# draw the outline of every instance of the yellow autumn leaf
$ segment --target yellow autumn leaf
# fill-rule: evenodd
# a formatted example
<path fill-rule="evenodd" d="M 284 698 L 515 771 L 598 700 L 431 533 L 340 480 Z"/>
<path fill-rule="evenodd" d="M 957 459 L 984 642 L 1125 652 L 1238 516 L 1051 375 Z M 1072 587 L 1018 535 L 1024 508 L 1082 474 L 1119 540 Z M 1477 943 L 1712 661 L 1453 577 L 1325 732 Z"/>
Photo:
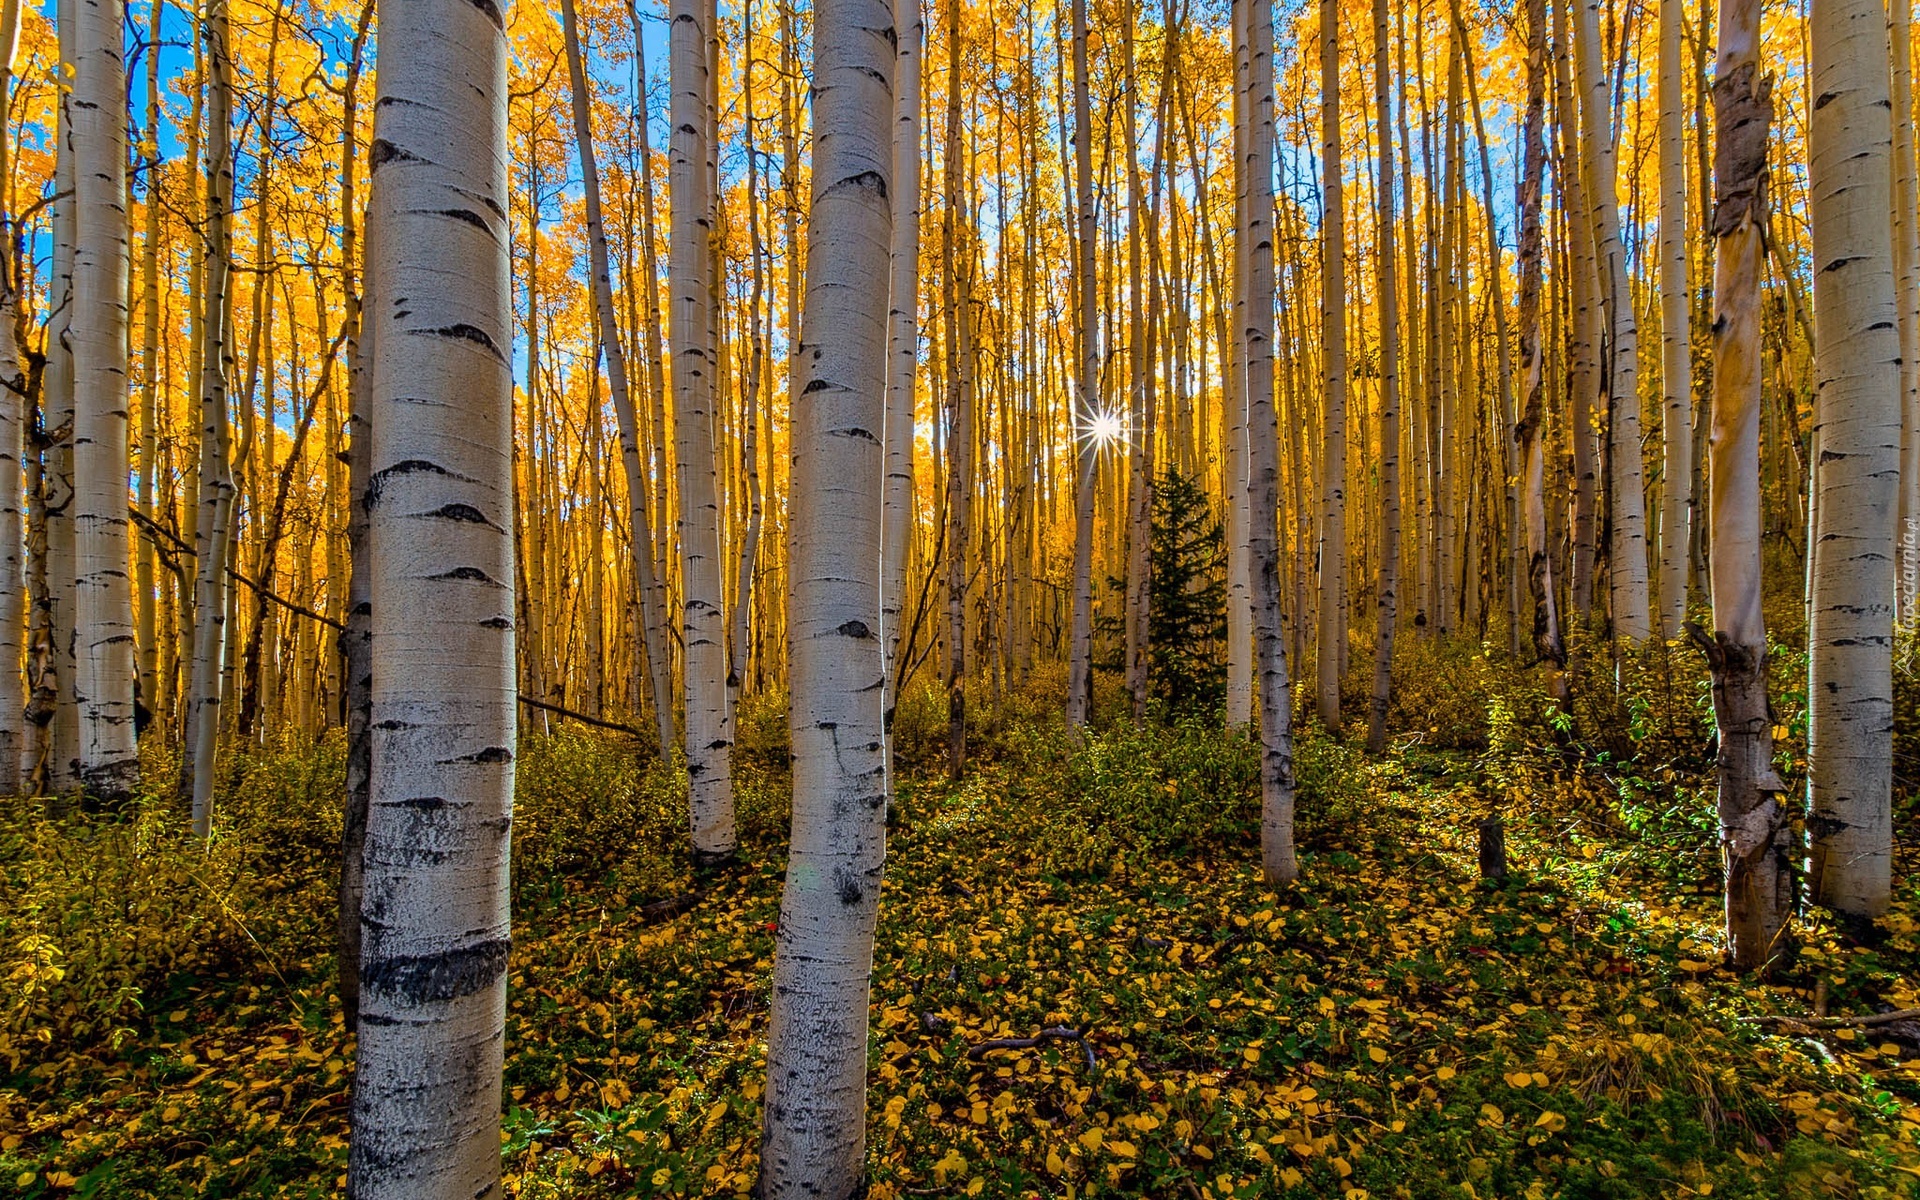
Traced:
<path fill-rule="evenodd" d="M 1480 1110 L 1482 1116 L 1489 1125 L 1504 1125 L 1505 1117 L 1501 1109 L 1491 1103 L 1483 1103 Z"/>
<path fill-rule="evenodd" d="M 1541 1128 L 1551 1132 L 1559 1132 L 1565 1128 L 1566 1120 L 1563 1115 L 1551 1110 L 1542 1112 L 1534 1123 L 1534 1128 Z"/>
<path fill-rule="evenodd" d="M 1080 1135 L 1077 1140 L 1088 1152 L 1098 1152 L 1104 1140 L 1104 1131 L 1098 1126 L 1091 1126 Z"/>
<path fill-rule="evenodd" d="M 1389 1057 L 1386 1051 L 1378 1046 L 1371 1046 L 1368 1052 L 1370 1060 L 1376 1064 L 1383 1064 L 1387 1062 Z"/>
<path fill-rule="evenodd" d="M 1437 1071 L 1435 1076 L 1438 1081 L 1443 1083 L 1449 1081 L 1456 1076 L 1456 1070 L 1451 1066 L 1442 1066 Z"/>

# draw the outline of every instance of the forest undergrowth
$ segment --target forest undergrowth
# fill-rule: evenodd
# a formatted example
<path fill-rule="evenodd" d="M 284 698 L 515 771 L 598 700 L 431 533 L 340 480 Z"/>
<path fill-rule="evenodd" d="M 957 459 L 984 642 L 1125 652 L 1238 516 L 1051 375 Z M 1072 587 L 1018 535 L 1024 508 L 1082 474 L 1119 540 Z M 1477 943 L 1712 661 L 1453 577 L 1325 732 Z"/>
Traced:
<path fill-rule="evenodd" d="M 895 728 L 901 764 L 875 958 L 869 1109 L 870 1195 L 1459 1198 L 1913 1196 L 1920 1193 L 1920 1023 L 1810 1025 L 1816 1007 L 1836 1018 L 1920 1006 L 1920 895 L 1910 882 L 1867 945 L 1809 914 L 1786 963 L 1757 985 L 1723 969 L 1704 684 L 1681 654 L 1582 685 L 1574 713 L 1557 712 L 1540 682 L 1473 647 L 1411 649 L 1389 754 L 1308 732 L 1298 745 L 1304 880 L 1278 892 L 1259 882 L 1254 748 L 1205 722 L 1119 723 L 1076 743 L 1041 689 L 974 703 L 976 766 L 958 786 L 937 776 L 945 698 L 912 696 Z M 41 802 L 9 801 L 1 834 L 0 1195 L 121 1197 L 332 1196 L 345 1170 L 350 1044 L 331 985 L 332 874 L 343 754 L 331 741 L 279 744 L 233 757 L 214 843 L 196 847 L 172 798 L 152 795 L 127 812 L 48 814 Z M 744 865 L 704 878 L 684 867 L 675 777 L 622 743 L 570 729 L 522 740 L 503 1151 L 510 1190 L 519 1197 L 744 1195 L 755 1177 L 768 984 L 779 900 L 786 785 L 783 709 L 771 701 L 744 707 L 735 761 Z M 1910 652 L 1901 672 L 1901 829 L 1911 839 L 1920 690 Z M 1781 763 L 1797 783 L 1801 659 L 1777 654 Z M 1501 813 L 1513 870 L 1502 887 L 1478 879 L 1477 826 Z M 1918 878 L 1908 839 L 1895 878 Z"/>

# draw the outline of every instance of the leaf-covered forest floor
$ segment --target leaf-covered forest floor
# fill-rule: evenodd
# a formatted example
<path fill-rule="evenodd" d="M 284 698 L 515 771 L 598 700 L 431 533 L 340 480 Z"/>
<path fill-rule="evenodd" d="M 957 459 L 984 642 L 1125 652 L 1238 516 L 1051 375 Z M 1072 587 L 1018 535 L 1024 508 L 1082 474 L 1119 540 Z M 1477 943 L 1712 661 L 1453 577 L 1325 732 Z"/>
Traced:
<path fill-rule="evenodd" d="M 1760 985 L 1721 968 L 1717 876 L 1697 747 L 1655 772 L 1591 747 L 1532 748 L 1495 714 L 1485 747 L 1452 749 L 1411 734 L 1378 760 L 1320 736 L 1301 742 L 1303 881 L 1276 891 L 1258 879 L 1251 748 L 1212 727 L 1115 728 L 1076 748 L 1044 718 L 1014 714 L 976 740 L 982 760 L 962 785 L 911 775 L 896 807 L 875 957 L 869 1109 L 870 1195 L 1457 1198 L 1914 1196 L 1920 1189 L 1920 1025 L 1814 1028 L 1765 1020 L 1826 1009 L 1836 1016 L 1920 1005 L 1920 904 L 1911 874 L 1871 949 L 1814 920 L 1799 927 L 1796 953 Z M 6 832 L 7 942 L 9 1023 L 0 1045 L 0 1194 L 35 1196 L 329 1196 L 343 1177 L 350 1051 L 331 986 L 329 852 L 324 808 L 339 749 L 332 744 L 263 755 L 230 801 L 230 820 L 281 829 L 283 836 L 188 858 L 160 819 L 47 821 L 12 812 Z M 731 1196 L 752 1186 L 781 855 L 777 732 L 756 752 L 749 718 L 738 758 L 746 864 L 700 881 L 672 866 L 675 827 L 634 844 L 593 823 L 670 817 L 672 783 L 584 735 L 528 740 L 523 772 L 503 1148 L 510 1189 L 518 1197 Z M 1505 814 L 1513 874 L 1503 888 L 1478 881 L 1476 823 L 1497 807 Z M 136 963 L 73 939 L 73 919 L 152 943 Z M 1056 1027 L 1077 1032 L 1027 1049 L 969 1050 Z M 116 854 L 145 855 L 147 867 L 105 870 Z M 698 892 L 677 914 L 646 906 Z"/>

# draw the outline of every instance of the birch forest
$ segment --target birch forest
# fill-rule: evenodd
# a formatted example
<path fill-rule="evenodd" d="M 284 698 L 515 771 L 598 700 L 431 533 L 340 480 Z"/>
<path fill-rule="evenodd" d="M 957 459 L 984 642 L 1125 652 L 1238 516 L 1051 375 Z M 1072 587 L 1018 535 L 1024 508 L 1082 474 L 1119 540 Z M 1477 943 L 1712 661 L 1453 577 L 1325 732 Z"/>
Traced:
<path fill-rule="evenodd" d="M 388 0 L 8 0 L 0 4 L 0 1195 L 37 1198 L 350 1197 L 361 1200 L 605 1197 L 1496 1200 L 1920 1197 L 1920 173 L 1909 0 Z"/>

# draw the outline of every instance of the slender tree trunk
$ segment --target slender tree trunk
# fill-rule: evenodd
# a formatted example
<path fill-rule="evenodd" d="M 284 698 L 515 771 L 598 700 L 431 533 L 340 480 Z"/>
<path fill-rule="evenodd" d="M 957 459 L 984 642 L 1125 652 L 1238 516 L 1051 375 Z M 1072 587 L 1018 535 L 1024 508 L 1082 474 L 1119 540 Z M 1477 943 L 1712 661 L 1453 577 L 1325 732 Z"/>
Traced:
<path fill-rule="evenodd" d="M 889 329 L 885 419 L 886 478 L 883 498 L 882 605 L 888 793 L 892 797 L 892 725 L 899 698 L 895 682 L 905 616 L 907 570 L 917 497 L 914 465 L 919 282 L 921 186 L 920 173 L 920 75 L 924 26 L 917 0 L 893 0 L 893 17 L 898 46 L 893 124 L 892 227 L 889 255 Z"/>
<path fill-rule="evenodd" d="M 972 252 L 962 232 L 967 219 L 961 110 L 961 7 L 958 0 L 948 4 L 948 69 L 944 158 L 945 200 L 942 245 L 947 332 L 947 457 L 946 500 L 947 636 L 948 764 L 950 777 L 959 779 L 965 764 L 965 679 L 968 655 L 966 609 L 974 466 L 974 384 L 972 295 Z"/>
<path fill-rule="evenodd" d="M 1086 0 L 1073 0 L 1074 195 L 1077 206 L 1078 241 L 1077 302 L 1078 368 L 1074 390 L 1073 434 L 1078 465 L 1075 476 L 1075 521 L 1068 692 L 1065 716 L 1070 727 L 1084 727 L 1089 720 L 1092 688 L 1092 546 L 1098 446 L 1090 430 L 1099 408 L 1098 395 L 1099 360 L 1095 270 L 1097 229 L 1093 189 L 1091 144 L 1094 136 L 1089 95 L 1088 34 Z"/>
<path fill-rule="evenodd" d="M 140 264 L 142 309 L 141 342 L 142 367 L 137 494 L 137 510 L 147 521 L 156 521 L 155 488 L 158 453 L 158 416 L 163 394 L 160 378 L 160 290 L 158 266 L 162 200 L 160 192 L 160 54 L 146 54 L 146 187 Z M 134 591 L 138 661 L 138 698 L 152 713 L 161 711 L 163 700 L 158 672 L 159 660 L 155 548 L 151 537 L 142 537 L 136 546 Z M 153 4 L 147 33 L 149 46 L 160 45 L 164 4 Z M 16 46 L 18 0 L 10 0 L 9 11 L 16 14 L 8 28 L 0 33 L 0 51 Z M 5 108 L 0 106 L 0 122 L 5 120 Z M 5 89 L 4 75 L 0 75 L 0 91 Z"/>
<path fill-rule="evenodd" d="M 1599 0 L 1575 0 L 1577 27 L 1574 39 L 1576 73 L 1584 101 L 1582 127 L 1589 190 L 1588 201 L 1597 262 L 1597 279 L 1609 323 L 1608 360 L 1604 374 L 1609 402 L 1609 591 L 1614 636 L 1637 645 L 1651 637 L 1640 438 L 1638 376 L 1638 318 L 1620 233 L 1612 125 L 1612 90 L 1602 65 L 1598 18 Z"/>
<path fill-rule="evenodd" d="M 1775 798 L 1785 788 L 1772 766 L 1771 714 L 1766 691 L 1766 637 L 1762 611 L 1760 442 L 1762 352 L 1760 280 L 1767 223 L 1768 137 L 1772 114 L 1771 77 L 1759 75 L 1760 0 L 1722 0 L 1720 45 L 1713 86 L 1715 117 L 1713 237 L 1715 241 L 1713 402 L 1710 442 L 1714 638 L 1689 630 L 1710 658 L 1719 746 L 1717 755 L 1720 840 L 1725 872 L 1727 929 L 1734 962 L 1743 969 L 1757 969 L 1773 958 L 1792 906 L 1790 870 L 1791 840 L 1784 807 Z"/>
<path fill-rule="evenodd" d="M 27 596 L 21 514 L 23 433 L 29 390 L 16 339 L 17 311 L 11 283 L 11 253 L 0 253 L 0 796 L 13 796 L 20 792 L 22 735 L 28 698 L 21 669 L 22 636 Z M 4 64 L 0 64 L 0 117 L 4 116 L 5 95 L 10 83 Z M 0 214 L 10 215 L 8 206 L 0 200 Z M 0 36 L 0 50 L 10 43 Z M 4 125 L 0 125 L 0 140 L 6 137 Z"/>
<path fill-rule="evenodd" d="M 631 560 L 640 591 L 642 632 L 659 749 L 663 759 L 671 758 L 674 732 L 672 716 L 671 671 L 667 660 L 664 597 L 654 569 L 653 535 L 648 513 L 649 492 L 625 350 L 619 335 L 613 301 L 597 156 L 592 143 L 591 103 L 573 0 L 562 0 L 563 31 L 569 65 L 576 149 L 581 165 L 588 229 L 588 243 L 597 334 L 607 366 L 608 380 L 621 439 L 621 458 L 627 489 Z"/>
<path fill-rule="evenodd" d="M 513 600 L 511 294 L 507 228 L 507 43 L 501 11 L 490 4 L 424 0 L 382 11 L 371 221 L 381 255 L 372 261 L 372 423 L 378 430 L 366 496 L 372 541 L 373 739 L 371 802 L 366 830 L 360 1025 L 347 1186 L 351 1197 L 500 1197 L 499 1123 L 509 932 L 508 858 L 516 732 Z"/>
<path fill-rule="evenodd" d="M 228 557 L 234 491 L 229 460 L 228 383 L 231 241 L 234 175 L 231 135 L 232 87 L 227 0 L 211 0 L 203 26 L 207 69 L 206 201 L 199 359 L 200 435 L 197 564 L 194 592 L 195 615 L 187 744 L 183 749 L 183 778 L 190 792 L 194 833 L 203 839 L 210 834 L 224 663 Z"/>
<path fill-rule="evenodd" d="M 1573 487 L 1570 587 L 1572 608 L 1582 621 L 1591 620 L 1598 540 L 1598 482 L 1592 405 L 1599 394 L 1598 359 L 1602 325 L 1594 264 L 1593 231 L 1589 220 L 1584 161 L 1579 151 L 1579 115 L 1570 78 L 1573 51 L 1568 42 L 1565 3 L 1554 3 L 1556 100 L 1561 126 L 1561 186 L 1568 227 L 1571 318 L 1568 346 Z"/>
<path fill-rule="evenodd" d="M 1892 128 L 1888 73 L 1878 66 L 1887 37 L 1881 0 L 1821 0 L 1811 14 L 1813 110 L 1810 134 L 1816 385 L 1813 481 L 1817 519 L 1812 545 L 1809 645 L 1810 891 L 1816 902 L 1859 919 L 1883 916 L 1891 899 L 1894 574 L 1901 438 L 1900 352 L 1892 238 Z"/>
<path fill-rule="evenodd" d="M 1380 550 L 1374 671 L 1367 738 L 1368 753 L 1378 754 L 1385 748 L 1392 682 L 1392 661 L 1397 618 L 1401 544 L 1400 415 L 1400 348 L 1396 186 L 1393 144 L 1393 92 L 1396 80 L 1391 68 L 1388 0 L 1374 0 L 1376 121 L 1379 140 L 1376 238 L 1380 325 L 1380 484 L 1382 537 Z"/>
<path fill-rule="evenodd" d="M 1227 629 L 1228 643 L 1226 714 L 1228 726 L 1238 729 L 1250 726 L 1254 711 L 1254 627 L 1249 559 L 1248 396 L 1246 390 L 1245 312 L 1249 251 L 1246 230 L 1247 188 L 1235 185 L 1231 296 L 1217 306 L 1231 309 L 1231 337 L 1222 347 L 1229 359 L 1223 366 L 1222 392 L 1226 410 L 1220 425 L 1226 442 L 1224 503 L 1227 544 Z M 1234 70 L 1232 152 L 1236 178 L 1248 155 L 1250 142 L 1248 37 L 1245 29 L 1249 5 L 1231 4 Z"/>
<path fill-rule="evenodd" d="M 736 849 L 730 769 L 732 722 L 726 695 L 727 662 L 722 593 L 714 435 L 715 359 L 711 314 L 709 242 L 714 233 L 707 172 L 708 78 L 706 7 L 700 0 L 674 0 L 671 8 L 672 136 L 670 152 L 672 337 L 675 366 L 672 376 L 682 562 L 685 732 L 693 854 L 699 864 L 730 860 Z"/>
<path fill-rule="evenodd" d="M 1317 660 L 1317 702 L 1319 718 L 1333 734 L 1341 729 L 1340 698 L 1342 653 L 1346 639 L 1346 402 L 1347 382 L 1344 178 L 1339 87 L 1339 5 L 1333 0 L 1320 0 L 1321 120 L 1320 124 L 1323 213 L 1321 232 L 1321 340 L 1323 348 L 1324 407 Z"/>
<path fill-rule="evenodd" d="M 1548 67 L 1546 0 L 1527 0 L 1527 99 L 1522 134 L 1523 138 L 1518 259 L 1521 374 L 1524 407 L 1514 435 L 1520 449 L 1528 585 L 1533 607 L 1531 640 L 1536 655 L 1553 666 L 1554 692 L 1564 707 L 1567 698 L 1564 671 L 1566 656 L 1558 612 L 1546 508 L 1545 465 L 1546 378 L 1541 310 L 1543 256 L 1542 211 L 1543 175 L 1546 155 L 1544 121 Z"/>
<path fill-rule="evenodd" d="M 1683 116 L 1682 0 L 1659 0 L 1659 93 L 1660 124 L 1659 279 L 1662 346 L 1663 451 L 1660 535 L 1659 635 L 1666 641 L 1680 636 L 1687 609 L 1688 560 L 1693 508 L 1690 298 L 1688 294 L 1687 177 Z"/>
<path fill-rule="evenodd" d="M 1247 196 L 1246 217 L 1241 233 L 1249 248 L 1245 331 L 1249 433 L 1249 545 L 1260 711 L 1263 875 L 1270 884 L 1290 882 L 1299 876 L 1293 841 L 1294 792 L 1290 704 L 1284 625 L 1282 618 L 1277 512 L 1279 487 L 1272 375 L 1274 268 L 1272 217 L 1274 210 L 1272 167 L 1274 150 L 1273 33 L 1271 0 L 1239 0 L 1247 6 L 1249 151 L 1241 166 L 1239 185 Z"/>
<path fill-rule="evenodd" d="M 792 845 L 781 909 L 773 979 L 759 1196 L 849 1200 L 865 1193 L 865 1097 L 872 951 L 885 851 L 884 728 L 880 610 L 881 517 L 885 448 L 871 433 L 884 428 L 888 333 L 886 292 L 870 285 L 887 270 L 891 223 L 890 194 L 895 153 L 893 80 L 897 50 L 886 0 L 819 0 L 814 28 L 815 132 L 807 255 L 809 266 L 800 354 L 805 382 L 794 406 L 792 486 L 797 503 L 791 645 L 793 802 Z"/>

